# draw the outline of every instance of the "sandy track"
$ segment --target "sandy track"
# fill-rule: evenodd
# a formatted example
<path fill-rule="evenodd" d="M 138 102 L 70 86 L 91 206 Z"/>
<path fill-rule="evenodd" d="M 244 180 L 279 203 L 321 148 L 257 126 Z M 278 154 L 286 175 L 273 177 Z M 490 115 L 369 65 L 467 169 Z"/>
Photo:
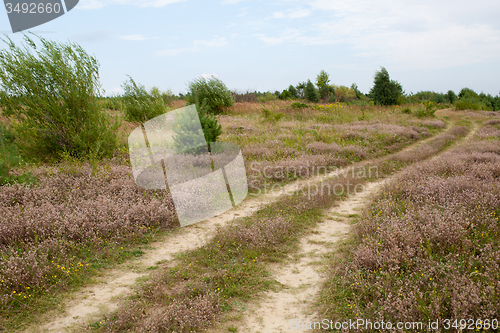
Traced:
<path fill-rule="evenodd" d="M 314 229 L 312 233 L 301 239 L 299 257 L 286 267 L 274 266 L 275 275 L 274 279 L 283 284 L 285 288 L 278 292 L 269 291 L 263 296 L 264 301 L 250 306 L 243 320 L 244 324 L 238 331 L 251 333 L 284 332 L 290 332 L 293 327 L 294 323 L 303 323 L 312 321 L 320 315 L 311 310 L 321 286 L 325 278 L 321 263 L 324 259 L 326 254 L 333 251 L 336 245 L 349 233 L 351 225 L 351 217 L 359 213 L 388 179 L 366 184 L 364 191 L 343 201 L 326 211 L 324 220 Z M 294 329 L 293 332 L 304 332 L 307 330 Z"/>
<path fill-rule="evenodd" d="M 223 214 L 199 223 L 174 231 L 162 241 L 150 244 L 152 250 L 146 251 L 146 254 L 139 258 L 120 265 L 118 268 L 105 272 L 103 276 L 98 279 L 98 283 L 71 294 L 68 301 L 63 306 L 65 310 L 63 315 L 53 311 L 45 314 L 39 322 L 25 330 L 25 332 L 73 332 L 93 319 L 117 309 L 120 298 L 130 294 L 137 279 L 148 275 L 147 267 L 153 266 L 160 261 L 170 261 L 174 259 L 175 254 L 203 246 L 215 233 L 217 229 L 240 217 L 250 216 L 263 207 L 278 200 L 279 196 L 291 194 L 303 187 L 340 174 L 341 170 L 337 170 L 326 175 L 317 175 L 306 179 L 302 179 L 282 187 L 277 191 L 266 193 L 256 197 L 249 196 L 242 204 Z M 338 237 L 347 232 L 347 224 L 338 221 L 337 227 L 333 227 L 326 223 L 324 233 L 334 233 Z M 410 145 L 403 150 L 413 149 L 434 138 L 434 136 Z M 307 240 L 303 247 L 313 252 L 312 244 Z M 365 165 L 369 160 L 350 165 L 351 168 Z M 310 271 L 310 279 L 317 281 L 314 269 Z M 295 279 L 297 274 L 291 274 L 290 279 Z M 304 262 L 302 266 L 310 266 Z M 311 294 L 312 289 L 306 293 Z"/>
<path fill-rule="evenodd" d="M 311 234 L 301 239 L 299 252 L 295 256 L 295 260 L 285 266 L 275 265 L 271 269 L 274 279 L 284 285 L 284 289 L 278 292 L 269 291 L 264 294 L 261 301 L 250 305 L 239 321 L 241 323 L 238 332 L 258 333 L 305 332 L 310 330 L 298 328 L 300 323 L 309 323 L 320 320 L 322 315 L 314 312 L 314 304 L 321 286 L 325 280 L 324 271 L 324 265 L 321 264 L 327 254 L 335 250 L 335 246 L 349 233 L 352 222 L 352 217 L 356 216 L 371 203 L 372 197 L 378 193 L 385 184 L 395 179 L 402 172 L 400 171 L 390 177 L 365 184 L 364 191 L 348 198 L 327 210 L 323 221 L 313 230 Z M 477 133 L 478 128 L 475 123 L 468 135 L 455 144 L 467 142 Z M 221 326 L 207 330 L 211 333 L 221 332 Z M 431 160 L 439 157 L 443 153 L 441 152 L 430 158 Z M 409 147 L 404 150 L 414 149 Z"/>

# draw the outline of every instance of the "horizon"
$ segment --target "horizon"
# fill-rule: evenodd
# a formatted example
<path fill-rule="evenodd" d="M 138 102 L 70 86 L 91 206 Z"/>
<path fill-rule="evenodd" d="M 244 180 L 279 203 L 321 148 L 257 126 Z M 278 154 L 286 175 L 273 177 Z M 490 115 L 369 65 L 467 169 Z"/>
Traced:
<path fill-rule="evenodd" d="M 170 90 L 176 95 L 187 93 L 187 84 L 196 78 L 213 75 L 222 80 L 231 91 L 246 92 L 281 91 L 308 79 L 314 82 L 320 71 L 325 70 L 330 76 L 330 84 L 349 86 L 354 82 L 365 95 L 373 86 L 373 75 L 382 67 L 387 68 L 392 79 L 401 83 L 406 94 L 428 91 L 444 93 L 452 89 L 456 94 L 464 87 L 495 96 L 499 94 L 498 78 L 500 74 L 500 23 L 497 19 L 500 3 L 488 0 L 480 0 L 471 4 L 465 1 L 442 1 L 437 4 L 427 0 L 417 3 L 406 0 L 385 0 L 375 3 L 366 0 L 346 1 L 311 0 L 307 1 L 279 0 L 271 3 L 255 0 L 227 0 L 202 2 L 186 0 L 81 0 L 73 11 L 31 30 L 39 36 L 61 42 L 71 41 L 80 44 L 88 53 L 96 56 L 100 63 L 100 81 L 107 95 L 120 94 L 128 75 L 148 88 L 155 86 L 163 91 Z M 2 11 L 0 31 L 9 33 L 10 27 L 6 12 Z M 7 34 L 16 44 L 22 39 L 23 33 Z"/>

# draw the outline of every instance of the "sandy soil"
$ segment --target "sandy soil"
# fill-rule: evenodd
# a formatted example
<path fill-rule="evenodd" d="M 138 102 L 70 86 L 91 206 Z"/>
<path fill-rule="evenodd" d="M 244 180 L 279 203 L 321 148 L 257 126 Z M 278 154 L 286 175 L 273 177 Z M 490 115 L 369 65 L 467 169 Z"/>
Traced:
<path fill-rule="evenodd" d="M 363 192 L 351 197 L 328 210 L 325 214 L 325 219 L 314 229 L 312 233 L 301 240 L 301 249 L 293 262 L 285 267 L 277 266 L 272 269 L 275 273 L 275 279 L 284 285 L 284 289 L 278 292 L 270 291 L 265 294 L 261 302 L 251 305 L 241 321 L 243 326 L 238 327 L 238 332 L 258 333 L 275 332 L 290 332 L 292 328 L 291 324 L 294 320 L 296 323 L 314 321 L 319 315 L 312 310 L 318 292 L 325 278 L 322 262 L 326 254 L 333 251 L 335 247 L 349 232 L 352 223 L 351 218 L 359 213 L 369 203 L 371 198 L 387 180 L 381 180 L 376 182 L 368 183 Z M 292 332 L 305 332 L 306 330 L 294 330 Z"/>

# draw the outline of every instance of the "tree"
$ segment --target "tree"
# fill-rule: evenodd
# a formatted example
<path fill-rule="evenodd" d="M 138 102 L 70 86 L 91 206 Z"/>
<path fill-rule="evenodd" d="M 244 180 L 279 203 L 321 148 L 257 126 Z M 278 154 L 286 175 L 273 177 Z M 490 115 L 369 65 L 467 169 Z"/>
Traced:
<path fill-rule="evenodd" d="M 103 110 L 99 100 L 101 93 L 98 70 L 99 64 L 96 58 L 87 54 L 82 47 L 74 43 L 60 43 L 44 39 L 35 35 L 39 39 L 38 44 L 28 36 L 24 36 L 25 45 L 18 47 L 10 38 L 0 39 L 8 45 L 5 49 L 0 50 L 0 107 L 5 107 L 16 119 L 16 140 L 21 153 L 30 157 L 37 157 L 42 160 L 60 157 L 62 152 L 77 157 L 93 157 L 110 156 L 116 148 L 117 144 L 116 130 L 120 125 L 118 121 L 112 123 L 110 118 Z"/>
<path fill-rule="evenodd" d="M 351 90 L 355 92 L 356 96 L 358 99 L 362 99 L 363 98 L 363 94 L 360 92 L 356 83 L 353 83 L 351 86 Z"/>
<path fill-rule="evenodd" d="M 318 90 L 310 80 L 309 79 L 305 86 L 304 91 L 304 97 L 309 101 L 314 102 L 318 102 L 320 98 L 320 95 Z"/>
<path fill-rule="evenodd" d="M 208 106 L 213 113 L 218 114 L 222 113 L 224 107 L 229 107 L 233 105 L 234 101 L 232 93 L 221 80 L 212 76 L 209 80 L 203 77 L 199 77 L 188 84 L 188 103 L 195 104 L 197 99 L 202 101 L 206 99 Z"/>
<path fill-rule="evenodd" d="M 316 86 L 317 86 L 319 90 L 320 98 L 325 99 L 328 95 L 328 85 L 330 81 L 329 76 L 329 75 L 326 71 L 322 70 L 321 70 L 316 79 Z"/>
<path fill-rule="evenodd" d="M 375 103 L 379 105 L 394 105 L 398 103 L 398 98 L 403 95 L 403 90 L 401 85 L 398 81 L 391 80 L 388 71 L 383 67 L 381 67 L 381 70 L 376 72 L 374 79 L 374 85 L 371 90 L 370 94 Z"/>
<path fill-rule="evenodd" d="M 307 83 L 305 82 L 301 82 L 296 85 L 296 89 L 298 97 L 299 98 L 303 98 L 305 97 L 304 92 L 305 88 Z"/>
<path fill-rule="evenodd" d="M 210 150 L 210 142 L 216 142 L 218 137 L 222 134 L 222 128 L 220 124 L 218 124 L 217 119 L 212 113 L 208 104 L 207 99 L 204 99 L 200 106 L 198 99 L 195 103 L 199 118 L 202 128 L 202 132 L 199 131 L 199 126 L 197 120 L 185 113 L 180 115 L 179 119 L 176 120 L 178 126 L 174 126 L 172 129 L 176 134 L 174 137 L 174 146 L 178 153 L 189 153 L 194 154 L 206 152 L 206 144 L 208 144 L 208 149 Z"/>
<path fill-rule="evenodd" d="M 122 84 L 123 90 L 124 88 L 123 102 L 125 106 L 125 116 L 128 121 L 136 121 L 145 122 L 162 114 L 165 112 L 165 103 L 162 95 L 157 87 L 153 87 L 150 92 L 147 91 L 144 85 L 138 84 L 129 76 L 129 80 Z"/>
<path fill-rule="evenodd" d="M 300 97 L 298 95 L 297 89 L 292 85 L 290 85 L 288 89 L 288 91 L 292 98 L 296 98 Z"/>
<path fill-rule="evenodd" d="M 459 92 L 458 96 L 460 99 L 463 98 L 479 98 L 479 95 L 472 89 L 468 88 L 464 88 Z"/>

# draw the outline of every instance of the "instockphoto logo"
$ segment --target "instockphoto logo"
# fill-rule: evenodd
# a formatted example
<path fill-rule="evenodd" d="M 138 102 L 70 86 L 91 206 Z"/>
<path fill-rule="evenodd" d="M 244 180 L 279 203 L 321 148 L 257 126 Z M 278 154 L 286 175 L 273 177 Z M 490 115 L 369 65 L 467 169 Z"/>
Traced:
<path fill-rule="evenodd" d="M 11 26 L 12 30 L 14 33 L 22 31 L 45 23 L 65 14 L 65 12 L 68 12 L 78 4 L 79 0 L 58 0 L 4 0 L 5 6 Z"/>
<path fill-rule="evenodd" d="M 169 188 L 181 226 L 192 224 L 219 215 L 242 202 L 248 194 L 247 180 L 243 157 L 239 146 L 229 143 L 220 142 L 207 144 L 196 108 L 193 104 L 167 113 L 150 120 L 135 129 L 128 137 L 130 159 L 135 181 L 138 186 L 147 189 L 164 189 Z"/>

